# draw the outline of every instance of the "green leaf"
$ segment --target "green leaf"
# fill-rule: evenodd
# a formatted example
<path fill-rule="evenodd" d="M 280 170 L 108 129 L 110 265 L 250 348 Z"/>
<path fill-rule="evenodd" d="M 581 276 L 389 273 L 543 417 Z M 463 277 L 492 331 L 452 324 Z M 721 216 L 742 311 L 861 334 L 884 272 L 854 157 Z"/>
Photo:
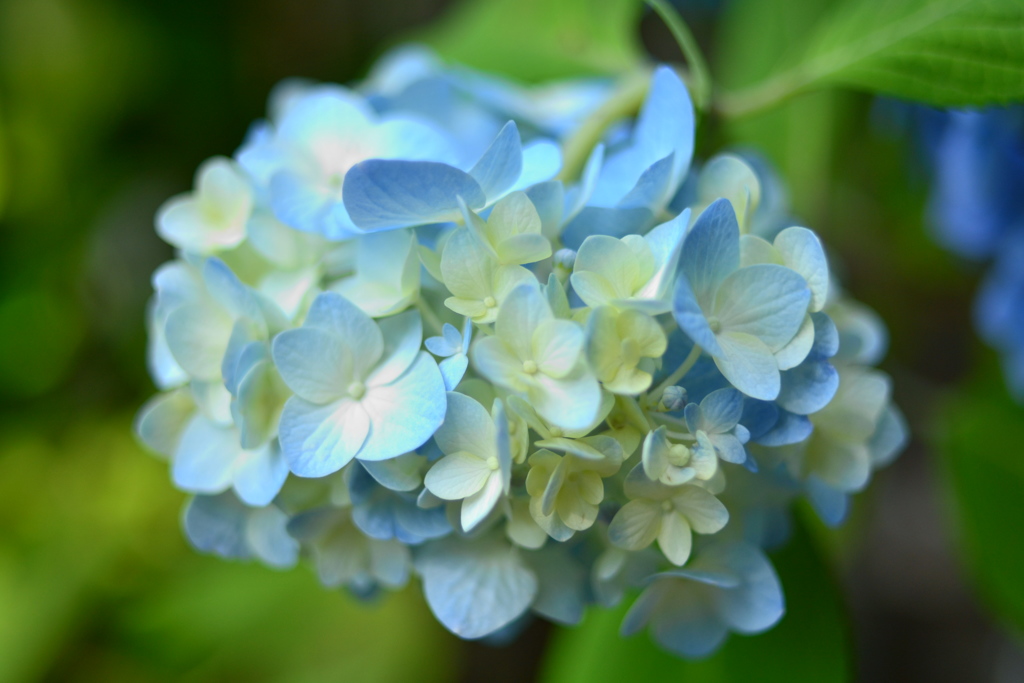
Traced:
<path fill-rule="evenodd" d="M 803 683 L 836 683 L 850 680 L 851 659 L 843 608 L 829 569 L 823 562 L 805 530 L 798 528 L 790 544 L 772 557 L 786 593 L 787 613 L 775 628 L 758 636 L 731 636 L 722 649 L 709 659 L 694 662 L 680 659 L 658 648 L 645 633 L 627 638 L 619 636 L 619 626 L 629 605 L 610 610 L 592 609 L 580 627 L 559 629 L 550 645 L 540 680 L 544 683 L 620 683 L 624 681 L 684 681 L 688 683 Z"/>
<path fill-rule="evenodd" d="M 720 106 L 725 114 L 738 115 L 765 108 L 799 92 L 827 85 L 844 85 L 921 101 L 938 106 L 965 106 L 995 104 L 1024 99 L 1024 6 L 1016 0 L 846 0 L 821 20 L 807 35 L 806 48 L 797 48 L 796 59 L 787 59 L 792 65 L 757 85 L 723 97 Z"/>
<path fill-rule="evenodd" d="M 844 94 L 832 91 L 815 93 L 788 101 L 782 106 L 751 116 L 726 121 L 725 130 L 730 145 L 755 148 L 765 155 L 786 179 L 792 193 L 791 200 L 796 214 L 816 225 L 828 215 L 829 197 L 835 143 L 843 137 L 838 132 Z M 716 79 L 726 87 L 735 88 L 759 82 L 793 61 L 792 47 L 810 32 L 830 6 L 829 0 L 737 0 L 728 5 L 721 23 L 717 43 L 720 47 Z"/>
<path fill-rule="evenodd" d="M 468 0 L 459 5 L 451 14 L 420 38 L 446 58 L 476 68 L 524 80 L 539 80 L 591 74 L 614 74 L 629 71 L 641 62 L 641 50 L 638 38 L 639 18 L 643 5 L 639 0 L 604 0 L 597 6 L 590 0 Z"/>
<path fill-rule="evenodd" d="M 939 423 L 946 426 L 940 442 L 941 460 L 954 504 L 955 523 L 965 558 L 986 603 L 1001 617 L 1010 621 L 1018 628 L 1024 628 L 1024 519 L 1024 507 L 1020 504 L 1024 483 L 1024 460 L 1019 449 L 1024 442 L 1024 409 L 1011 400 L 997 371 L 993 369 L 990 379 L 982 380 L 947 404 Z"/>

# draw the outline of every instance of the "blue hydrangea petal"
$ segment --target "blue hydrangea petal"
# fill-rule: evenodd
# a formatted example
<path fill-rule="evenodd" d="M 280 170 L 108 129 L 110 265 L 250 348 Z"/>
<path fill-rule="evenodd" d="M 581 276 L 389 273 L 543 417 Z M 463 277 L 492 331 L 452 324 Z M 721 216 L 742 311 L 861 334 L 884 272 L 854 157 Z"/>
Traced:
<path fill-rule="evenodd" d="M 371 422 L 370 432 L 357 457 L 363 460 L 382 460 L 395 457 L 414 450 L 427 441 L 441 425 L 444 420 L 447 405 L 443 380 L 434 359 L 425 352 L 419 352 L 417 358 L 404 374 L 389 384 L 370 388 L 361 403 Z"/>
<path fill-rule="evenodd" d="M 419 355 L 422 341 L 422 324 L 419 311 L 411 310 L 379 321 L 379 325 L 384 342 L 383 358 L 366 380 L 368 386 L 376 386 L 392 382 L 406 371 Z"/>
<path fill-rule="evenodd" d="M 343 195 L 346 208 L 354 223 L 363 230 L 374 230 L 405 227 L 456 220 L 461 216 L 458 201 L 460 197 L 471 209 L 481 209 L 486 203 L 487 197 L 477 181 L 466 173 L 445 164 L 434 162 L 371 159 L 355 165 L 346 175 L 343 187 Z"/>
<path fill-rule="evenodd" d="M 219 495 L 197 495 L 187 503 L 183 517 L 183 525 L 186 536 L 192 545 L 199 551 L 233 559 L 244 559 L 250 557 L 251 553 L 246 536 L 249 511 L 230 491 Z"/>
<path fill-rule="evenodd" d="M 170 458 L 177 448 L 182 433 L 196 411 L 195 403 L 188 389 L 181 388 L 154 396 L 140 409 L 135 421 L 134 430 L 141 441 L 149 448 L 157 453 Z"/>
<path fill-rule="evenodd" d="M 183 432 L 174 456 L 172 467 L 172 477 L 176 486 L 184 490 L 197 493 L 219 493 L 231 486 L 235 463 L 242 454 L 236 432 L 230 428 L 217 425 L 201 415 L 193 417 Z"/>
<path fill-rule="evenodd" d="M 348 398 L 322 405 L 313 404 L 297 396 L 288 399 L 280 419 L 279 436 L 282 449 L 292 472 L 301 477 L 322 477 L 339 470 L 349 462 L 364 445 L 370 430 L 370 417 L 360 404 Z"/>
<path fill-rule="evenodd" d="M 909 432 L 905 419 L 899 409 L 894 405 L 889 405 L 883 413 L 869 443 L 871 455 L 872 466 L 877 468 L 887 465 L 903 450 L 908 440 Z"/>
<path fill-rule="evenodd" d="M 299 543 L 287 533 L 288 516 L 281 510 L 272 506 L 250 511 L 246 527 L 246 541 L 252 552 L 266 564 L 277 569 L 286 569 L 294 567 L 298 563 Z"/>
<path fill-rule="evenodd" d="M 735 427 L 743 413 L 743 397 L 738 391 L 731 389 L 720 389 L 709 394 L 701 401 L 700 406 L 703 417 L 703 422 L 701 426 L 697 427 L 711 433 L 726 432 L 731 430 Z"/>
<path fill-rule="evenodd" d="M 790 445 L 800 443 L 808 439 L 814 430 L 814 426 L 806 416 L 793 414 L 786 411 L 779 411 L 777 421 L 771 429 L 754 440 L 759 444 L 771 447 Z"/>
<path fill-rule="evenodd" d="M 275 364 L 285 384 L 299 396 L 308 401 L 320 404 L 328 403 L 343 396 L 354 379 L 353 355 L 342 336 L 314 327 L 304 327 L 280 333 L 273 342 L 273 356 Z"/>
<path fill-rule="evenodd" d="M 740 266 L 739 227 L 731 202 L 720 198 L 707 207 L 697 218 L 684 243 L 680 260 L 680 270 L 683 277 L 688 281 L 690 290 L 703 309 L 709 310 L 714 295 L 722 281 Z"/>
<path fill-rule="evenodd" d="M 623 208 L 614 207 L 610 208 L 587 206 L 572 218 L 565 227 L 562 236 L 563 245 L 571 249 L 578 249 L 589 235 L 607 235 L 613 237 L 622 237 L 628 234 L 638 234 L 651 223 L 654 215 L 651 210 L 645 207 Z"/>
<path fill-rule="evenodd" d="M 490 200 L 497 199 L 515 184 L 523 170 L 522 142 L 515 122 L 509 120 L 480 159 L 469 172 L 470 176 L 476 180 L 484 194 Z"/>
<path fill-rule="evenodd" d="M 830 486 L 812 474 L 805 483 L 808 499 L 820 518 L 827 526 L 835 528 L 842 524 L 849 512 L 850 502 L 848 494 Z"/>
<path fill-rule="evenodd" d="M 741 577 L 741 585 L 735 589 L 718 591 L 717 605 L 719 613 L 728 626 L 739 633 L 750 634 L 762 632 L 778 622 L 785 610 L 781 583 L 770 562 L 761 551 L 748 544 L 737 543 L 710 546 L 704 550 L 701 558 L 709 566 L 719 566 L 727 568 Z"/>
<path fill-rule="evenodd" d="M 710 354 L 718 358 L 723 356 L 725 352 L 720 345 L 688 280 L 684 277 L 679 277 L 676 281 L 673 297 L 672 308 L 673 317 L 681 329 L 692 341 Z"/>
<path fill-rule="evenodd" d="M 456 328 L 449 323 L 444 323 L 442 330 L 442 335 L 425 339 L 425 345 L 428 351 L 437 356 L 444 357 L 451 356 L 458 352 L 462 344 L 462 336 Z"/>
<path fill-rule="evenodd" d="M 510 190 L 524 190 L 536 184 L 551 180 L 561 171 L 563 160 L 560 145 L 550 140 L 539 139 L 531 141 L 522 147 L 522 170 L 519 177 Z M 489 200 L 496 198 L 492 193 L 488 193 Z"/>
<path fill-rule="evenodd" d="M 444 381 L 446 391 L 454 391 L 465 375 L 468 368 L 469 360 L 465 354 L 461 353 L 442 360 L 438 365 Z"/>
<path fill-rule="evenodd" d="M 288 474 L 288 465 L 277 445 L 271 444 L 257 450 L 246 452 L 238 464 L 234 474 L 234 488 L 240 499 L 248 505 L 258 507 L 268 505 L 275 497 L 280 490 Z"/>
<path fill-rule="evenodd" d="M 422 577 L 425 597 L 433 613 L 444 626 L 459 637 L 469 639 L 480 638 L 496 631 L 518 617 L 529 608 L 539 590 L 536 577 L 507 542 L 500 538 L 490 537 L 476 541 L 446 540 L 426 546 L 416 559 L 415 566 Z"/>
<path fill-rule="evenodd" d="M 780 373 L 773 354 L 766 344 L 753 335 L 730 331 L 716 337 L 723 352 L 721 356 L 715 358 L 715 364 L 724 376 L 734 387 L 752 398 L 763 400 L 773 400 L 778 396 L 781 385 Z"/>
<path fill-rule="evenodd" d="M 831 401 L 839 387 L 839 375 L 835 368 L 828 361 L 807 361 L 798 366 L 781 374 L 781 387 L 777 402 L 785 410 L 801 415 L 809 415 L 822 409 Z"/>
<path fill-rule="evenodd" d="M 719 319 L 723 329 L 754 335 L 767 345 L 774 353 L 792 340 L 804 322 L 811 294 L 803 278 L 790 269 L 772 264 L 759 264 L 735 270 L 722 281 L 715 295 L 714 313 Z"/>
<path fill-rule="evenodd" d="M 339 294 L 332 292 L 325 292 L 318 295 L 312 304 L 304 322 L 304 327 L 319 328 L 340 336 L 351 350 L 353 359 L 359 367 L 374 367 L 383 354 L 385 345 L 380 327 L 365 313 L 357 306 Z"/>

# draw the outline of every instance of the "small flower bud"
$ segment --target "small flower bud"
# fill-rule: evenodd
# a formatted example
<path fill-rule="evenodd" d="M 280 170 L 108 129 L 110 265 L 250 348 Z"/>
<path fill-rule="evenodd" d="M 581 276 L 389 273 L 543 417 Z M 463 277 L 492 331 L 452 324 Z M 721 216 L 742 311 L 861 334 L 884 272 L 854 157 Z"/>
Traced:
<path fill-rule="evenodd" d="M 672 412 L 680 410 L 687 404 L 687 393 L 684 387 L 674 385 L 666 388 L 661 397 L 658 406 L 659 410 L 663 412 Z"/>
<path fill-rule="evenodd" d="M 574 249 L 563 248 L 555 252 L 553 257 L 554 267 L 570 271 L 573 269 L 577 253 Z"/>

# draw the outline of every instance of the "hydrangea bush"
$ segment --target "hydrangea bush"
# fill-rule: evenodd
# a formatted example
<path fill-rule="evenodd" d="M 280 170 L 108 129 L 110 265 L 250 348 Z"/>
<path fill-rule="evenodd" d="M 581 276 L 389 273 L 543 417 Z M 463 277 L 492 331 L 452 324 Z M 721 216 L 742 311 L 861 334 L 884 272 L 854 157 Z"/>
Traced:
<path fill-rule="evenodd" d="M 139 413 L 136 430 L 148 447 L 168 458 L 174 485 L 193 495 L 184 510 L 184 531 L 197 550 L 287 569 L 306 557 L 325 585 L 368 596 L 418 580 L 437 620 L 463 639 L 509 636 L 533 614 L 564 624 L 578 623 L 590 604 L 610 606 L 639 593 L 623 624 L 624 634 L 647 629 L 660 645 L 685 657 L 708 655 L 732 632 L 755 633 L 773 626 L 784 613 L 783 589 L 764 551 L 786 541 L 791 502 L 804 496 L 829 525 L 843 521 L 853 495 L 900 450 L 905 432 L 885 375 L 874 368 L 886 348 L 884 328 L 872 312 L 848 298 L 833 279 L 818 236 L 790 220 L 780 182 L 759 160 L 729 153 L 693 162 L 695 116 L 687 89 L 674 70 L 663 65 L 642 76 L 650 83 L 639 113 L 595 127 L 619 93 L 610 81 L 586 80 L 526 88 L 444 64 L 420 48 L 405 48 L 388 56 L 356 87 L 288 81 L 274 90 L 267 119 L 254 124 L 237 153 L 201 164 L 191 191 L 169 200 L 156 215 L 157 231 L 179 254 L 156 272 L 149 316 L 151 374 L 160 391 Z M 589 157 L 562 159 L 583 143 Z"/>

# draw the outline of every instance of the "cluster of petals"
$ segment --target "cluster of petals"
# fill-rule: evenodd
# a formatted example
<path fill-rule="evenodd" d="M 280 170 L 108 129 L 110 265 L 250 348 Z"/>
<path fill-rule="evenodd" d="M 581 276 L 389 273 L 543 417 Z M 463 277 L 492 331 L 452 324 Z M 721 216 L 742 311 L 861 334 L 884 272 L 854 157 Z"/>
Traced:
<path fill-rule="evenodd" d="M 367 597 L 417 578 L 438 621 L 462 638 L 506 637 L 532 616 L 576 624 L 590 605 L 610 605 L 640 592 L 623 625 L 625 633 L 648 628 L 659 645 L 686 657 L 706 656 L 731 632 L 754 633 L 770 627 L 784 615 L 782 587 L 765 552 L 785 540 L 789 504 L 805 496 L 829 524 L 842 522 L 852 494 L 899 451 L 906 435 L 886 376 L 873 368 L 886 347 L 884 329 L 872 313 L 844 296 L 830 275 L 825 250 L 812 230 L 792 225 L 785 204 L 761 188 L 779 184 L 760 160 L 725 153 L 699 164 L 693 160 L 695 116 L 685 85 L 669 66 L 655 68 L 641 112 L 597 138 L 578 178 L 562 178 L 564 141 L 588 129 L 583 120 L 613 92 L 610 82 L 591 80 L 528 88 L 444 65 L 421 48 L 405 48 L 385 57 L 357 87 L 289 82 L 274 90 L 268 119 L 256 123 L 233 158 L 217 157 L 201 165 L 192 190 L 168 201 L 157 214 L 157 231 L 178 253 L 154 274 L 148 364 L 160 392 L 140 410 L 135 429 L 144 443 L 169 460 L 174 485 L 192 495 L 184 513 L 185 533 L 198 550 L 288 568 L 307 558 L 324 584 Z"/>

